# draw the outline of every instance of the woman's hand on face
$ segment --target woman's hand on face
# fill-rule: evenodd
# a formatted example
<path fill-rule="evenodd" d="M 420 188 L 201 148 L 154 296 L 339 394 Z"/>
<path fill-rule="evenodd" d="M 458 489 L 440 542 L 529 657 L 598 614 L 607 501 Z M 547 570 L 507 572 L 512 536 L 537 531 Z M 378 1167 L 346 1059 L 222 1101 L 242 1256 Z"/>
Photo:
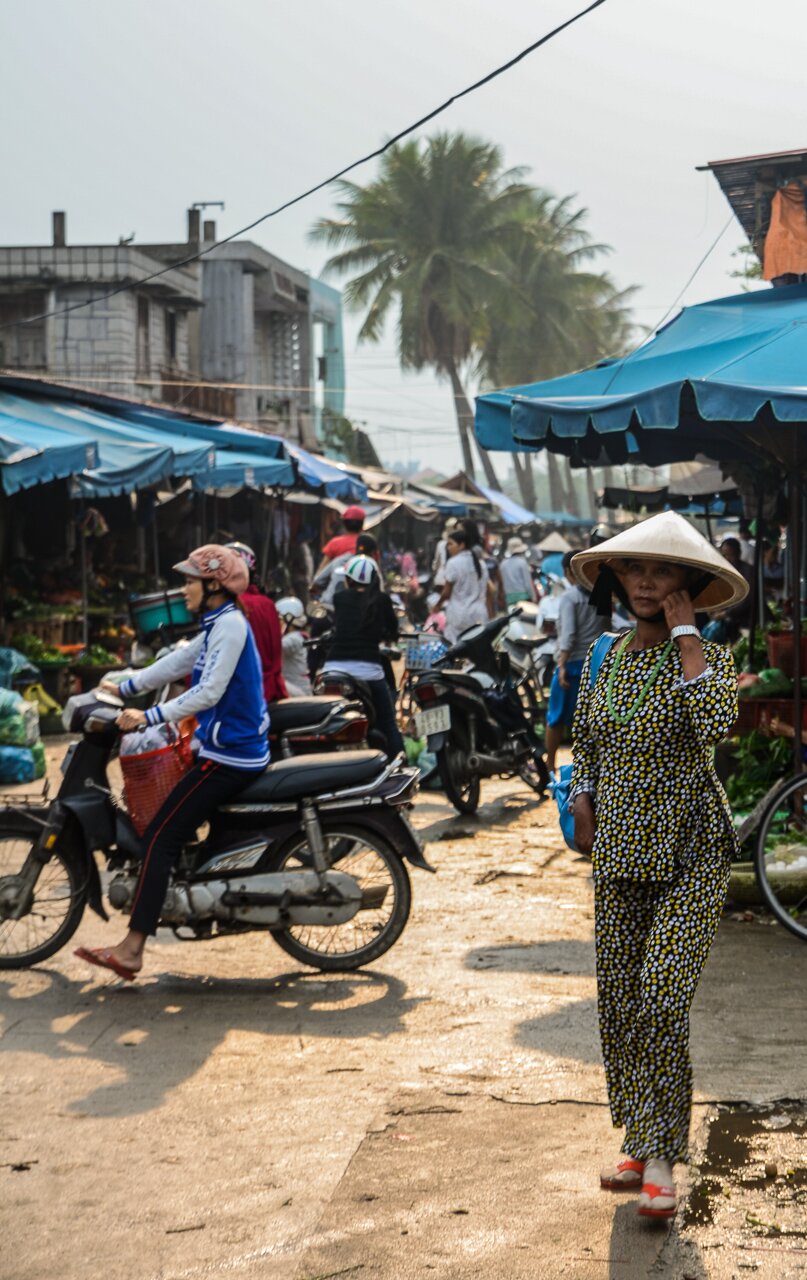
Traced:
<path fill-rule="evenodd" d="M 131 731 L 145 726 L 146 722 L 146 717 L 143 711 L 133 708 L 127 708 L 117 717 L 116 724 L 122 731 Z"/>
<path fill-rule="evenodd" d="M 574 841 L 577 848 L 582 854 L 590 854 L 593 847 L 595 835 L 595 814 L 592 796 L 586 792 L 576 798 L 573 811 L 574 821 Z"/>
<path fill-rule="evenodd" d="M 671 629 L 676 626 L 683 625 L 695 625 L 695 613 L 691 598 L 686 590 L 678 590 L 670 593 L 663 601 L 663 608 L 667 625 Z"/>

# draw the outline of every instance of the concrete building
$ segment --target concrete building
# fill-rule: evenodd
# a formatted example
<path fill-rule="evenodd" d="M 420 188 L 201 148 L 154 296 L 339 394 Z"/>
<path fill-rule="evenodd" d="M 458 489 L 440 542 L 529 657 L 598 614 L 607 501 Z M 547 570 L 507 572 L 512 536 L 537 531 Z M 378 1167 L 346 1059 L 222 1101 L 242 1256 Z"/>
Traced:
<path fill-rule="evenodd" d="M 163 266 L 143 249 L 126 242 L 111 246 L 67 245 L 65 213 L 53 213 L 53 244 L 46 246 L 0 247 L 0 367 L 45 373 L 56 378 L 83 381 L 114 393 L 142 396 L 147 381 L 155 398 L 161 398 L 161 377 L 173 371 L 188 373 L 188 314 L 202 305 L 200 274 L 195 266 L 171 269 L 154 282 L 130 287 Z M 123 290 L 111 297 L 103 296 L 117 289 Z"/>
<path fill-rule="evenodd" d="M 52 246 L 0 248 L 0 327 L 0 360 L 1 368 L 41 372 L 122 394 L 143 396 L 261 425 L 310 447 L 316 447 L 323 412 L 343 414 L 345 377 L 340 293 L 286 263 L 251 241 L 235 241 L 214 247 L 217 228 L 194 208 L 187 211 L 187 239 L 171 243 L 106 246 L 67 246 L 64 213 L 54 213 Z M 172 265 L 204 249 L 205 256 L 183 267 Z M 129 287 L 154 272 L 165 272 L 148 284 Z M 71 311 L 65 309 L 90 300 L 92 305 Z M 103 295 L 122 287 L 112 298 Z"/>

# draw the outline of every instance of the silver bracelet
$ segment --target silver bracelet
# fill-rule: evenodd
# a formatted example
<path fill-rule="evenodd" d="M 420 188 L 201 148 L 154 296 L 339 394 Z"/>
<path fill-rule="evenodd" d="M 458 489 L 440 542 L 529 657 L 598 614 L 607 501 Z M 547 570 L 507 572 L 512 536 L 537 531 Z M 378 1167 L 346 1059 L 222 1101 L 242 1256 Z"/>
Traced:
<path fill-rule="evenodd" d="M 696 626 L 689 624 L 674 626 L 670 632 L 671 639 L 676 639 L 683 636 L 693 635 L 700 638 L 700 632 Z"/>

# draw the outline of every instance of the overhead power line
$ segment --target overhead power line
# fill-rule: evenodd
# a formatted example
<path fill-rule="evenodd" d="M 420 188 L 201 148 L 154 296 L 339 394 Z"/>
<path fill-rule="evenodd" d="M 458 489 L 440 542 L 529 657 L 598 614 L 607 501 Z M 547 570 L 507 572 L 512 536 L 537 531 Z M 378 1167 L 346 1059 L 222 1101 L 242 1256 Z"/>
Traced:
<path fill-rule="evenodd" d="M 590 4 L 525 48 L 506 62 L 465 88 L 454 94 L 422 117 L 398 132 L 381 146 L 351 163 L 229 235 L 152 273 L 120 286 L 94 298 L 0 325 L 0 330 L 27 325 L 82 309 L 148 283 L 184 266 L 199 260 L 223 245 L 242 237 L 258 226 L 327 187 L 355 169 L 380 156 L 404 138 L 424 126 L 462 98 L 471 94 L 511 69 L 550 40 L 603 4 L 607 0 L 594 0 Z"/>

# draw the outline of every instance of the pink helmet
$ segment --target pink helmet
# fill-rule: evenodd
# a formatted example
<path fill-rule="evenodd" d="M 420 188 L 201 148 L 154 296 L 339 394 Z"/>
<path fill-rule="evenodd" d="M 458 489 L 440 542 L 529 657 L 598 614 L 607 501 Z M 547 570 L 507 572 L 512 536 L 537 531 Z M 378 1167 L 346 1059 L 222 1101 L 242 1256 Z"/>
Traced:
<path fill-rule="evenodd" d="M 242 594 L 249 586 L 249 570 L 242 556 L 229 547 L 216 544 L 208 544 L 193 550 L 187 559 L 174 565 L 175 571 L 189 577 L 205 580 L 217 580 L 224 590 L 236 596 Z"/>

